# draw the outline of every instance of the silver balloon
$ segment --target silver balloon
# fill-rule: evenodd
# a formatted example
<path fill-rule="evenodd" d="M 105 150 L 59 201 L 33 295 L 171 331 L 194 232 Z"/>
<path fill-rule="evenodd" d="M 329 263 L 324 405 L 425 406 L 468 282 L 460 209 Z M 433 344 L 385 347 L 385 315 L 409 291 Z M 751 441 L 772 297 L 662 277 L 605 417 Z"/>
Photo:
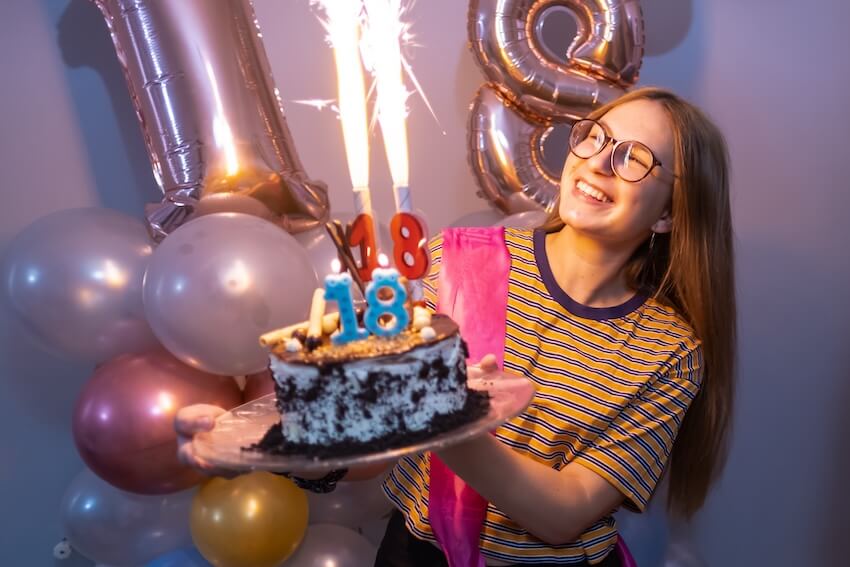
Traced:
<path fill-rule="evenodd" d="M 159 245 L 152 258 L 145 277 L 143 295 L 147 317 L 156 335 L 165 347 L 187 364 L 212 373 L 226 375 L 245 375 L 259 372 L 267 366 L 267 355 L 257 339 L 263 333 L 307 318 L 313 293 L 318 284 L 316 274 L 305 251 L 293 237 L 278 226 L 253 216 L 236 213 L 219 213 L 200 217 L 179 228 Z"/>
<path fill-rule="evenodd" d="M 96 562 L 118 567 L 137 567 L 167 552 L 191 545 L 191 537 L 189 527 L 189 516 L 194 490 L 160 496 L 144 496 L 120 491 L 99 478 L 87 469 L 83 469 L 69 485 L 61 502 L 60 515 L 65 535 L 73 547 L 83 555 Z"/>
<path fill-rule="evenodd" d="M 643 20 L 638 0 L 473 0 L 470 5 L 468 27 L 471 48 L 487 78 L 509 92 L 511 98 L 528 111 L 543 117 L 577 118 L 586 114 L 598 104 L 612 99 L 623 92 L 617 85 L 626 86 L 636 83 L 643 53 Z M 567 9 L 574 15 L 578 28 L 577 38 L 566 52 L 566 65 L 550 55 L 541 39 L 542 23 L 546 14 L 555 9 Z"/>
<path fill-rule="evenodd" d="M 309 526 L 307 533 L 293 556 L 283 563 L 281 567 L 361 567 L 373 565 L 377 554 L 377 548 L 357 532 L 341 526 L 326 524 L 318 524 Z"/>
<path fill-rule="evenodd" d="M 116 211 L 98 208 L 60 210 L 37 220 L 16 236 L 10 244 L 2 271 L 4 284 L 13 310 L 21 321 L 45 347 L 65 356 L 97 363 L 127 352 L 143 352 L 157 343 L 145 319 L 141 294 L 143 275 L 153 250 L 152 243 L 142 222 Z"/>
<path fill-rule="evenodd" d="M 493 86 L 483 85 L 472 103 L 468 133 L 468 144 L 470 165 L 480 188 L 480 195 L 507 214 L 533 210 L 550 210 L 558 196 L 560 172 L 548 171 L 543 158 L 543 143 L 551 125 L 546 121 L 537 120 L 522 114 Z"/>
<path fill-rule="evenodd" d="M 217 212 L 243 212 L 273 219 L 288 231 L 296 232 L 317 225 L 328 212 L 327 186 L 307 178 L 297 154 L 265 51 L 257 21 L 250 0 L 94 0 L 106 19 L 138 115 L 156 179 L 164 193 L 163 202 L 150 206 L 147 215 L 150 228 L 161 239 L 196 213 Z"/>
<path fill-rule="evenodd" d="M 392 510 L 392 505 L 383 492 L 381 485 L 384 477 L 378 477 L 371 480 L 344 482 L 340 482 L 334 491 L 324 494 L 308 493 L 309 511 L 309 524 L 332 524 L 345 526 L 353 529 L 360 528 L 387 515 Z"/>
<path fill-rule="evenodd" d="M 498 226 L 527 229 L 541 227 L 549 217 L 549 213 L 541 210 L 527 211 L 508 216 L 493 225 Z"/>

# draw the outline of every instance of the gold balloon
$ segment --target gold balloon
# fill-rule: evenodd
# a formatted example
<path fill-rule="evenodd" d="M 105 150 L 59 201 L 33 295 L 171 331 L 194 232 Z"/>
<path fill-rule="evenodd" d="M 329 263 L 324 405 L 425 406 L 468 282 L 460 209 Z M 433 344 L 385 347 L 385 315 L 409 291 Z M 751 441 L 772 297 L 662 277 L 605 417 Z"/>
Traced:
<path fill-rule="evenodd" d="M 198 492 L 193 501 L 190 523 L 193 540 L 200 553 L 215 567 L 273 567 L 281 563 L 295 551 L 305 534 L 308 522 L 308 502 L 306 494 L 286 478 L 265 472 L 255 472 L 229 480 L 216 477 L 205 483 Z"/>

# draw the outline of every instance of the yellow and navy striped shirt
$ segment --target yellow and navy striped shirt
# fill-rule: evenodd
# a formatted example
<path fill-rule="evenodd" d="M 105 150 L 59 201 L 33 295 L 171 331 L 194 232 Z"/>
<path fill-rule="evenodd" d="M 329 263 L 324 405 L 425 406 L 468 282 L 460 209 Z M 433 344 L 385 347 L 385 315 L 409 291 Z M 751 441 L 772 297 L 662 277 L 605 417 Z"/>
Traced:
<path fill-rule="evenodd" d="M 559 470 L 574 461 L 597 473 L 622 492 L 630 509 L 644 510 L 663 471 L 684 414 L 699 388 L 702 375 L 701 347 L 689 325 L 669 307 L 639 295 L 619 306 L 598 309 L 574 302 L 556 283 L 545 254 L 544 232 L 506 228 L 505 239 L 511 260 L 507 307 L 504 370 L 529 377 L 538 389 L 527 411 L 503 424 L 494 433 L 500 440 L 530 458 Z M 614 547 L 617 535 L 614 519 L 609 515 L 590 526 L 574 543 L 553 546 L 536 538 L 490 504 L 479 541 L 484 557 L 515 563 L 599 563 Z M 408 529 L 418 538 L 435 542 L 428 518 L 429 453 L 402 458 L 389 475 L 383 489 L 405 516 Z M 441 255 L 442 236 L 437 236 L 431 244 L 432 269 L 424 284 L 427 302 L 434 308 Z"/>

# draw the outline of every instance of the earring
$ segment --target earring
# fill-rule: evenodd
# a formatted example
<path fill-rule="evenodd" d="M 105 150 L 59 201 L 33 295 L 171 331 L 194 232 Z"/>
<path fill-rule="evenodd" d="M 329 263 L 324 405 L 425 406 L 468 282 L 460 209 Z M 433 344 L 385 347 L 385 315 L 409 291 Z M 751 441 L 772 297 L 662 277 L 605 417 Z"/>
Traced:
<path fill-rule="evenodd" d="M 656 234 L 653 230 L 649 243 L 649 253 L 652 253 L 656 236 Z"/>

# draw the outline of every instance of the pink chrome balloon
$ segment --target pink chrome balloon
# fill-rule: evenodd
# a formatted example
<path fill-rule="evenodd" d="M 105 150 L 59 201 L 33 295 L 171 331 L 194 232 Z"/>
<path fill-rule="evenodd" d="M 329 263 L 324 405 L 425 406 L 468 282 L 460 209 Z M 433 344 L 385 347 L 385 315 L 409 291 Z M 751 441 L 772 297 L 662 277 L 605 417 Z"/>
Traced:
<path fill-rule="evenodd" d="M 470 4 L 468 30 L 472 51 L 487 78 L 505 88 L 523 108 L 540 116 L 555 116 L 575 118 L 584 114 L 598 104 L 616 97 L 624 87 L 636 83 L 642 59 L 644 38 L 642 14 L 638 0 L 473 0 Z M 552 10 L 566 8 L 573 14 L 578 27 L 578 34 L 566 54 L 566 64 L 550 55 L 540 36 L 542 28 L 540 23 Z"/>
<path fill-rule="evenodd" d="M 89 468 L 105 481 L 122 490 L 144 494 L 166 494 L 190 487 L 205 479 L 202 475 L 178 461 L 174 418 L 178 409 L 188 405 L 202 403 L 216 405 L 229 409 L 241 404 L 241 393 L 233 378 L 209 374 L 185 365 L 163 349 L 138 355 L 122 355 L 98 367 L 79 395 L 73 418 L 73 435 L 78 451 Z"/>
<path fill-rule="evenodd" d="M 536 119 L 522 113 L 495 86 L 487 84 L 481 87 L 471 106 L 468 133 L 469 163 L 478 182 L 480 195 L 506 214 L 552 208 L 559 193 L 559 172 L 548 171 L 545 166 L 542 153 L 543 143 L 548 129 L 551 125 L 548 121 Z"/>
<path fill-rule="evenodd" d="M 243 212 L 273 220 L 288 231 L 297 232 L 318 225 L 327 215 L 328 203 L 326 184 L 308 178 L 297 154 L 263 44 L 259 26 L 250 0 L 93 0 L 105 17 L 135 107 L 156 179 L 164 194 L 163 201 L 148 207 L 147 219 L 152 232 L 160 240 L 194 215 L 218 212 Z"/>

